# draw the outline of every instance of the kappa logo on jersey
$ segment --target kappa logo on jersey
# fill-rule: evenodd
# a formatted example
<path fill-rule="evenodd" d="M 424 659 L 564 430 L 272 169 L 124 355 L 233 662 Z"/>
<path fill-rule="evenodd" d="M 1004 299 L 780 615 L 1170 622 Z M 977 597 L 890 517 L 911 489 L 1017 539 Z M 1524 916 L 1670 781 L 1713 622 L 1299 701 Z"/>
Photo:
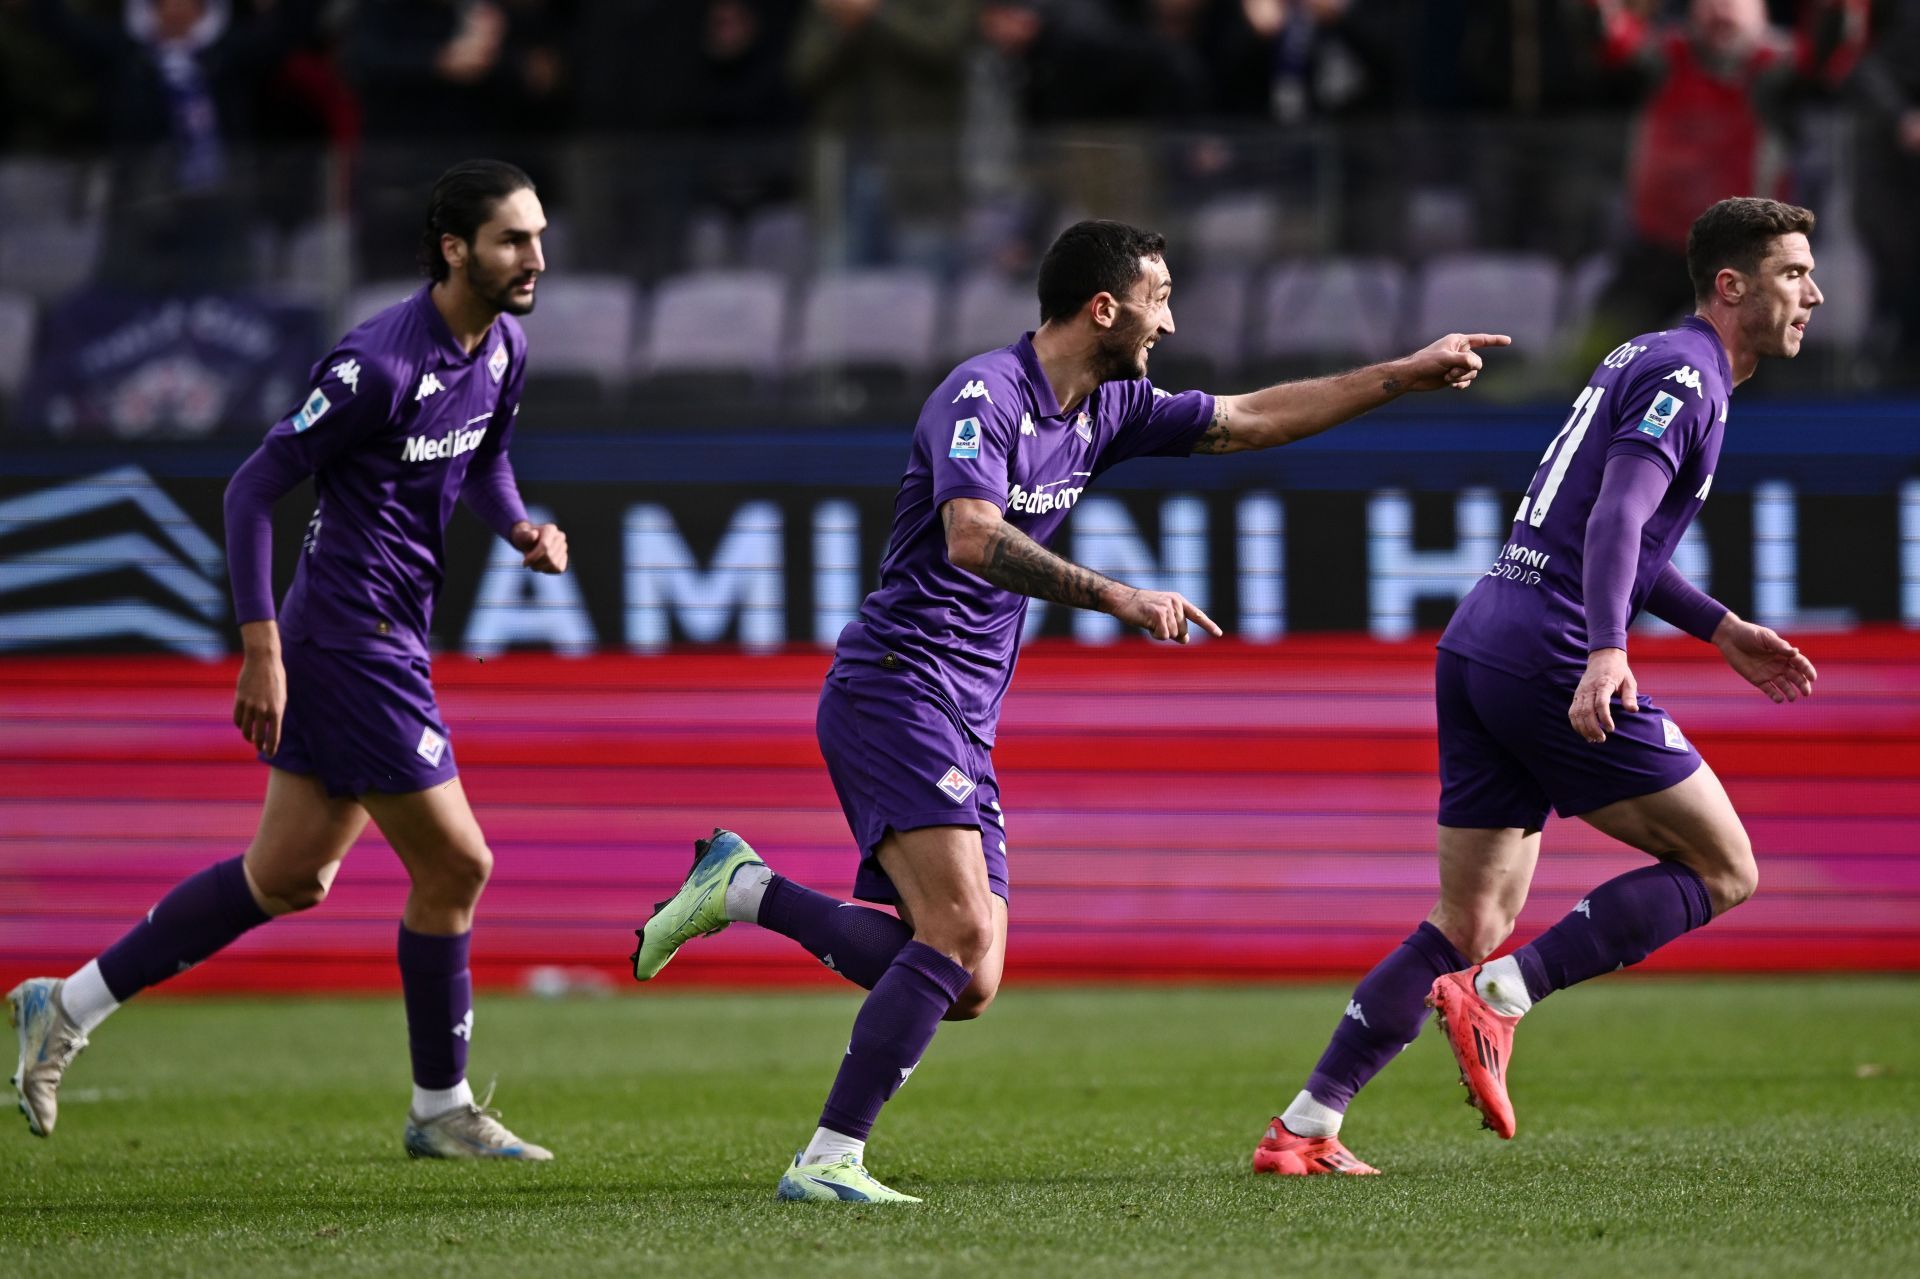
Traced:
<path fill-rule="evenodd" d="M 439 437 L 411 436 L 404 443 L 402 460 L 406 462 L 421 462 L 445 460 L 460 456 L 478 447 L 485 437 L 487 428 L 451 431 Z"/>
<path fill-rule="evenodd" d="M 291 418 L 295 433 L 303 432 L 313 426 L 331 407 L 330 402 L 322 390 L 316 387 L 300 410 Z"/>
<path fill-rule="evenodd" d="M 956 459 L 978 459 L 980 452 L 980 441 L 981 427 L 980 420 L 976 418 L 965 418 L 955 423 L 953 435 L 950 447 L 949 457 Z"/>
<path fill-rule="evenodd" d="M 1084 411 L 1077 414 L 1073 424 L 1075 433 L 1083 442 L 1091 443 L 1093 439 L 1090 415 Z"/>
<path fill-rule="evenodd" d="M 444 756 L 447 746 L 446 740 L 431 728 L 425 728 L 422 733 L 415 752 L 430 765 L 437 767 Z"/>
<path fill-rule="evenodd" d="M 1695 500 L 1703 502 L 1707 499 L 1713 478 L 1713 474 L 1708 474 L 1700 488 L 1696 494 Z"/>
<path fill-rule="evenodd" d="M 1020 434 L 1024 436 L 1037 436 L 1037 430 L 1030 413 L 1023 415 L 1020 427 Z"/>
<path fill-rule="evenodd" d="M 1662 728 L 1665 744 L 1667 748 L 1677 751 L 1688 751 L 1688 744 L 1681 731 L 1671 720 L 1662 719 Z"/>
<path fill-rule="evenodd" d="M 985 397 L 991 405 L 993 403 L 990 393 L 981 380 L 971 380 L 966 383 L 951 402 L 956 403 L 963 399 L 980 398 Z"/>
<path fill-rule="evenodd" d="M 503 342 L 496 347 L 488 363 L 488 369 L 493 381 L 497 383 L 501 380 L 508 366 L 509 359 Z"/>
<path fill-rule="evenodd" d="M 1662 436 L 1681 408 L 1681 402 L 1670 393 L 1659 392 L 1636 429 L 1656 439 Z"/>
<path fill-rule="evenodd" d="M 949 768 L 936 785 L 957 804 L 963 801 L 975 788 L 975 783 L 964 774 L 956 765 Z"/>
<path fill-rule="evenodd" d="M 1684 365 L 1669 373 L 1664 380 L 1670 380 L 1675 381 L 1699 395 L 1703 395 L 1701 374 L 1689 366 Z"/>
<path fill-rule="evenodd" d="M 1579 913 L 1591 920 L 1592 916 L 1590 899 L 1584 898 L 1577 902 L 1573 910 L 1574 913 Z"/>
<path fill-rule="evenodd" d="M 445 387 L 432 371 L 424 374 L 416 393 L 415 401 L 418 402 L 436 393 L 443 391 Z"/>
<path fill-rule="evenodd" d="M 1355 1020 L 1365 1027 L 1371 1028 L 1364 1015 L 1362 1007 L 1357 1001 L 1349 1000 L 1345 1010 L 1344 1016 Z"/>
<path fill-rule="evenodd" d="M 332 366 L 330 372 L 352 392 L 357 393 L 357 383 L 362 368 L 356 360 L 350 358 Z"/>

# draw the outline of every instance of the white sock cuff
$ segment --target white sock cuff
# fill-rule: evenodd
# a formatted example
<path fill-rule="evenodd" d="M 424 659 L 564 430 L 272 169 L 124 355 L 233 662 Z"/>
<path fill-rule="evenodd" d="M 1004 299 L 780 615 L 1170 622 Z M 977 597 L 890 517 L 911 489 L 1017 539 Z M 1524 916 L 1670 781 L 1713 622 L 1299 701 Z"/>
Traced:
<path fill-rule="evenodd" d="M 736 871 L 725 890 L 725 907 L 728 920 L 735 922 L 757 922 L 760 908 L 773 874 L 766 865 L 749 863 Z"/>
<path fill-rule="evenodd" d="M 473 1096 L 469 1082 L 464 1079 L 450 1089 L 428 1089 L 415 1085 L 413 1089 L 412 1114 L 416 1119 L 429 1120 L 453 1110 L 473 1104 Z"/>
<path fill-rule="evenodd" d="M 1344 1117 L 1342 1113 L 1316 1100 L 1303 1088 L 1280 1117 L 1290 1132 L 1302 1137 L 1332 1137 L 1338 1134 Z"/>
<path fill-rule="evenodd" d="M 863 1157 L 865 1142 L 820 1126 L 816 1131 L 801 1158 L 801 1164 L 808 1165 L 833 1162 L 849 1155 L 859 1158 Z"/>
<path fill-rule="evenodd" d="M 67 1016 L 79 1026 L 83 1034 L 89 1034 L 121 1005 L 107 986 L 96 958 L 65 980 L 60 992 L 59 1001 Z"/>
<path fill-rule="evenodd" d="M 1530 1010 L 1533 1001 L 1517 961 L 1511 954 L 1484 964 L 1475 981 L 1475 990 L 1497 1011 L 1508 1016 L 1521 1017 Z"/>

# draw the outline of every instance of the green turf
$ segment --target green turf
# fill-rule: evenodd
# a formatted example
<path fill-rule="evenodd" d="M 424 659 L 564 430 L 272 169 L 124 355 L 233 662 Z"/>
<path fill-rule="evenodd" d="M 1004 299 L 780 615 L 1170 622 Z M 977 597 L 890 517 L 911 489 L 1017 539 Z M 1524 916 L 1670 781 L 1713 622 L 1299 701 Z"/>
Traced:
<path fill-rule="evenodd" d="M 882 1179 L 928 1202 L 897 1208 L 778 1204 L 772 1192 L 784 1162 L 810 1132 L 856 1005 L 850 996 L 649 996 L 591 1001 L 482 1000 L 473 1072 L 480 1083 L 497 1070 L 506 1121 L 559 1153 L 550 1166 L 431 1165 L 403 1158 L 404 1038 L 398 1001 L 152 1002 L 119 1013 L 72 1070 L 57 1138 L 38 1142 L 16 1116 L 0 1140 L 0 1274 L 41 1275 L 754 1275 L 1408 1275 L 1920 1275 L 1920 983 L 1891 980 L 1695 983 L 1611 979 L 1541 1005 L 1520 1033 L 1513 1086 L 1521 1133 L 1511 1144 L 1478 1130 L 1438 1036 L 1428 1033 L 1358 1103 L 1345 1136 L 1388 1177 L 1255 1180 L 1247 1162 L 1267 1116 L 1298 1088 L 1346 996 L 1333 988 L 1013 991 L 981 1022 L 948 1027 L 884 1120 L 868 1162 Z"/>

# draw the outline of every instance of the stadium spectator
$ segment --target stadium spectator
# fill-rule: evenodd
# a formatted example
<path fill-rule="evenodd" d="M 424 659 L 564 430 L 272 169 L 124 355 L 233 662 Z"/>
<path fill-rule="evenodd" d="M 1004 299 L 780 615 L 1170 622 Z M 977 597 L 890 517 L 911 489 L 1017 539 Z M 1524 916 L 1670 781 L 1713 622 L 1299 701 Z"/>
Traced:
<path fill-rule="evenodd" d="M 356 190 L 359 218 L 357 247 L 365 273 L 380 277 L 403 275 L 410 264 L 395 247 L 407 244 L 422 194 L 417 185 L 422 151 L 437 157 L 464 153 L 509 139 L 524 143 L 556 133 L 561 125 L 563 65 L 541 0 L 459 3 L 448 0 L 369 0 L 354 7 L 342 37 L 341 63 L 361 105 L 365 149 Z"/>
<path fill-rule="evenodd" d="M 114 163 L 102 276 L 120 286 L 158 290 L 241 286 L 249 276 L 247 225 L 252 208 L 249 173 L 234 155 L 251 140 L 251 112 L 261 84 L 313 24 L 316 0 L 290 0 L 254 16 L 235 16 L 228 0 L 131 0 L 122 30 L 96 20 L 64 0 L 32 0 L 34 21 L 101 87 Z"/>
<path fill-rule="evenodd" d="M 947 0 L 815 0 L 799 21 L 789 64 L 793 82 L 810 110 L 816 205 L 842 207 L 845 242 L 839 255 L 855 265 L 907 260 L 946 266 L 959 197 L 957 132 L 962 119 L 966 59 L 973 16 L 970 5 Z"/>
<path fill-rule="evenodd" d="M 1920 5 L 1888 1 L 1874 10 L 1874 42 L 1859 65 L 1851 86 L 1859 108 L 1856 149 L 1858 184 L 1854 196 L 1854 219 L 1873 264 L 1873 303 L 1882 328 L 1884 376 L 1903 385 L 1920 385 L 1920 237 L 1915 234 L 1915 210 L 1920 207 Z"/>
<path fill-rule="evenodd" d="M 1645 101 L 1633 126 L 1627 177 L 1628 218 L 1631 238 L 1597 307 L 1596 325 L 1608 332 L 1641 332 L 1682 316 L 1692 303 L 1685 272 L 1686 235 L 1696 212 L 1723 198 L 1745 195 L 1786 196 L 1791 185 L 1784 152 L 1794 94 L 1834 53 L 1815 46 L 1812 27 L 1795 34 L 1771 25 L 1763 0 L 1691 0 L 1684 23 L 1659 23 L 1625 0 L 1591 0 L 1603 65 L 1630 73 L 1641 84 Z"/>

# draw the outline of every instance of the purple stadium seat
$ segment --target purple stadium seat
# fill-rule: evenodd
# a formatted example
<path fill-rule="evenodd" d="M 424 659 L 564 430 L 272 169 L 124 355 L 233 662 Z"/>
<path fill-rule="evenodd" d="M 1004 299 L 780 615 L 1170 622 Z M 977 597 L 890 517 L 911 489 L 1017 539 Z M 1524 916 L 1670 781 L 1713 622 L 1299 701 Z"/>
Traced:
<path fill-rule="evenodd" d="M 662 281 L 655 291 L 651 328 L 644 346 L 643 366 L 650 375 L 729 373 L 778 374 L 785 330 L 786 286 L 781 276 L 765 271 L 724 271 L 678 275 Z"/>
<path fill-rule="evenodd" d="M 795 348 L 795 365 L 803 370 L 851 367 L 889 367 L 912 373 L 924 371 L 933 357 L 937 291 L 931 275 L 912 269 L 899 268 L 828 273 L 816 278 L 807 294 Z"/>

